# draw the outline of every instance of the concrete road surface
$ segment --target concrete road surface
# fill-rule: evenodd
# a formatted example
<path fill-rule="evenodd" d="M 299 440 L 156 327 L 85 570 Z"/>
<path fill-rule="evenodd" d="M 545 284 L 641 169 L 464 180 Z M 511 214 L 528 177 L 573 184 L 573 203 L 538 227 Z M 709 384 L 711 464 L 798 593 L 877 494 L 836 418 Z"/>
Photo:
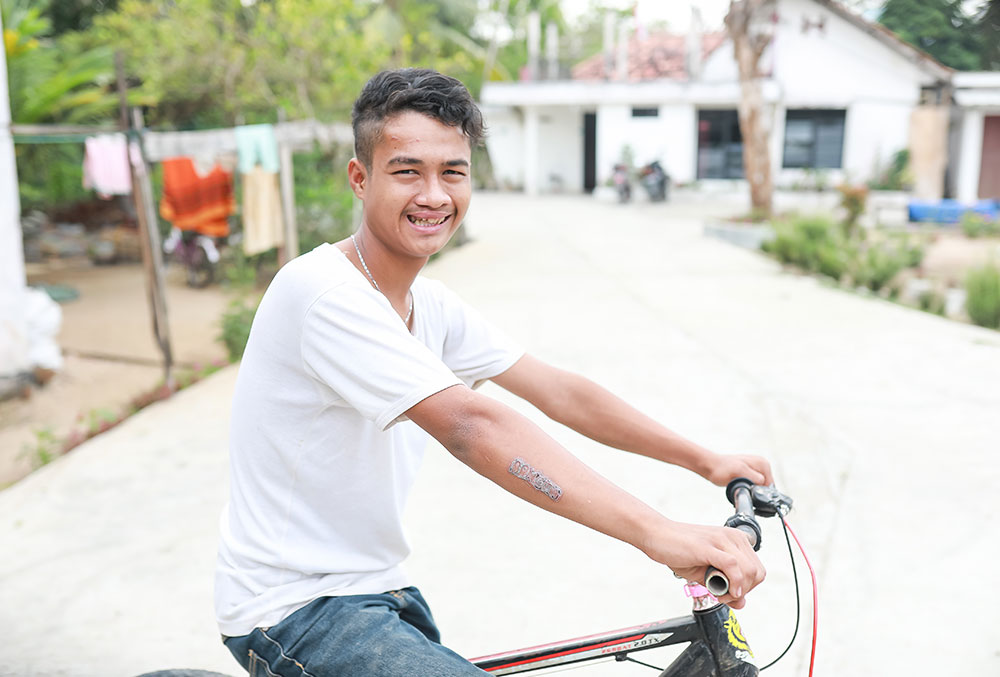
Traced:
<path fill-rule="evenodd" d="M 428 268 L 538 356 L 594 378 L 678 431 L 719 451 L 753 451 L 771 458 L 781 487 L 797 500 L 790 518 L 820 577 L 817 675 L 1000 675 L 1000 618 L 987 595 L 999 571 L 997 491 L 1000 485 L 1000 334 L 826 287 L 813 279 L 790 274 L 759 255 L 701 236 L 702 217 L 742 206 L 687 195 L 668 205 L 615 205 L 582 198 L 536 198 L 489 194 L 475 197 L 468 225 L 474 241 Z M 230 369 L 145 411 L 0 494 L 0 676 L 130 677 L 146 671 L 182 666 L 240 673 L 217 637 L 210 606 L 217 516 L 225 500 L 227 417 L 236 368 Z M 409 568 L 434 608 L 446 642 L 465 655 L 473 656 L 682 615 L 690 609 L 677 580 L 635 550 L 514 500 L 432 445 L 407 514 L 414 548 Z M 485 391 L 522 410 L 595 468 L 674 519 L 720 524 L 728 513 L 722 491 L 690 473 L 600 447 L 556 426 L 488 384 Z M 739 617 L 760 663 L 782 651 L 794 626 L 794 588 L 780 526 L 765 522 L 763 558 L 770 574 Z M 770 675 L 805 675 L 811 612 L 809 577 L 798 557 L 804 616 L 797 645 Z M 606 663 L 580 670 L 580 675 L 652 675 L 656 672 L 636 665 Z M 662 667 L 673 654 L 665 650 L 637 656 Z"/>

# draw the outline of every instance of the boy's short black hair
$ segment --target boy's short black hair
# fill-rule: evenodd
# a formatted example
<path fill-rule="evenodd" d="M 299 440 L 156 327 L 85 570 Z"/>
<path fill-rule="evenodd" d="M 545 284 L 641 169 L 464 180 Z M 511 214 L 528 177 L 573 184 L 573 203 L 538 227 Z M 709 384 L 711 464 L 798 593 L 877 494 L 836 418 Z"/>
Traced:
<path fill-rule="evenodd" d="M 374 148 L 381 136 L 386 121 L 394 115 L 409 111 L 421 113 L 449 126 L 460 127 L 473 148 L 484 137 L 485 128 L 481 112 L 463 83 L 456 79 L 429 69 L 405 68 L 396 70 L 383 71 L 372 77 L 363 88 L 353 107 L 352 122 L 356 157 L 370 169 Z"/>

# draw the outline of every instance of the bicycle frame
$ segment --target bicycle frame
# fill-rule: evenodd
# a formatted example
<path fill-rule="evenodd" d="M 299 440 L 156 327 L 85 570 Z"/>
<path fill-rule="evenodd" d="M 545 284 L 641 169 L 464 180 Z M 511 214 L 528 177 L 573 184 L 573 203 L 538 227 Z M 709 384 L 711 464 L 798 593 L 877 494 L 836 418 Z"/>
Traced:
<path fill-rule="evenodd" d="M 671 645 L 691 643 L 667 668 L 660 673 L 660 677 L 756 677 L 759 671 L 753 662 L 753 656 L 733 611 L 724 605 L 717 603 L 704 610 L 695 610 L 692 615 L 580 638 L 472 659 L 473 664 L 493 675 L 509 675 L 588 661 L 611 658 L 622 662 L 629 653 Z"/>

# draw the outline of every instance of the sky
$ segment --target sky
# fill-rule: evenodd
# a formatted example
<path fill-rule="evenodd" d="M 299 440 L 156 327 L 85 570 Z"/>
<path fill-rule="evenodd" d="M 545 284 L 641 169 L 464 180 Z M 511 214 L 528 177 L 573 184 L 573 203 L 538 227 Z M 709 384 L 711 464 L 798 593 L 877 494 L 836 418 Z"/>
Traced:
<path fill-rule="evenodd" d="M 703 24 L 706 28 L 721 27 L 730 0 L 699 0 L 693 3 L 685 0 L 638 0 L 637 16 L 641 23 L 667 20 L 673 31 L 685 31 L 689 26 L 692 4 L 697 5 L 701 12 Z M 564 13 L 570 20 L 587 10 L 591 0 L 560 0 Z M 636 0 L 604 0 L 603 5 L 610 7 L 630 8 Z"/>
<path fill-rule="evenodd" d="M 729 0 L 638 0 L 638 15 L 640 22 L 660 21 L 667 20 L 672 31 L 681 32 L 686 31 L 689 26 L 692 6 L 697 6 L 701 13 L 703 25 L 706 29 L 719 28 L 723 27 L 723 20 L 729 5 Z M 560 0 L 564 14 L 571 20 L 586 10 L 592 0 Z M 877 8 L 881 6 L 883 0 L 852 0 L 848 3 L 864 11 L 867 17 L 873 12 L 877 13 Z M 609 7 L 630 8 L 637 0 L 603 0 L 602 4 Z M 964 0 L 967 5 L 978 5 L 983 0 Z"/>

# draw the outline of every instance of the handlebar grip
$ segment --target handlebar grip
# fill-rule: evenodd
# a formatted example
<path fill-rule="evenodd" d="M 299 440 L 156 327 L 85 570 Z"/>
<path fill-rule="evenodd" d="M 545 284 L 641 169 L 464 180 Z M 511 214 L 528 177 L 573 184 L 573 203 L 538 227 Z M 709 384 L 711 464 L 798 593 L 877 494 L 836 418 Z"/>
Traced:
<path fill-rule="evenodd" d="M 723 572 L 711 566 L 706 569 L 705 584 L 705 588 L 714 596 L 718 598 L 728 593 L 729 589 L 729 579 Z"/>

